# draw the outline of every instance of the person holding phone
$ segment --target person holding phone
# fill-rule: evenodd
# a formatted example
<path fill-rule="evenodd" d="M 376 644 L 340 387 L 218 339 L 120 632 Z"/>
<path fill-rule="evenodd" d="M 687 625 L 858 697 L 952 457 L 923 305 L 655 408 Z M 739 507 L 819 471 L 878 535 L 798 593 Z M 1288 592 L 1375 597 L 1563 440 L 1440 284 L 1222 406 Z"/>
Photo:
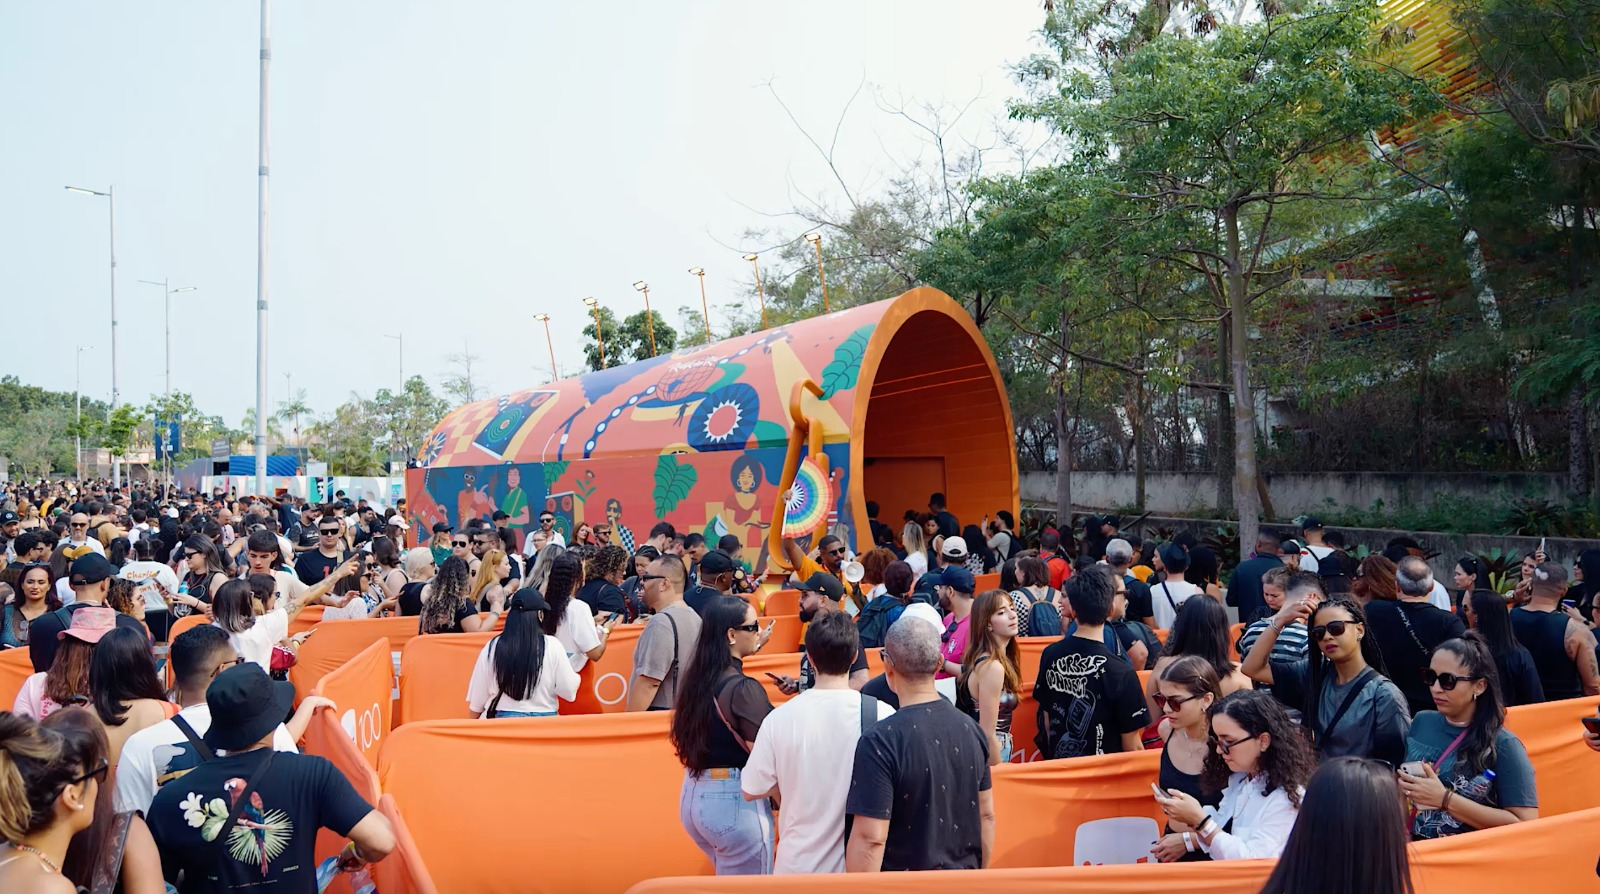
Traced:
<path fill-rule="evenodd" d="M 1421 712 L 1415 717 L 1407 739 L 1406 759 L 1399 769 L 1399 786 L 1413 806 L 1411 832 L 1415 840 L 1431 839 L 1538 818 L 1534 769 L 1521 742 L 1504 725 L 1505 711 L 1494 659 L 1484 638 L 1471 631 L 1465 637 L 1448 640 L 1437 647 L 1423 676 L 1438 710 Z"/>
<path fill-rule="evenodd" d="M 1600 753 L 1600 716 L 1581 718 L 1584 729 L 1584 740 L 1586 745 L 1593 750 Z"/>
<path fill-rule="evenodd" d="M 1201 779 L 1203 789 L 1222 793 L 1215 812 L 1208 810 L 1192 794 L 1179 790 L 1156 790 L 1156 801 L 1168 818 L 1195 830 L 1185 842 L 1216 860 L 1274 858 L 1281 854 L 1295 824 L 1305 788 L 1315 767 L 1314 753 L 1285 709 L 1269 694 L 1248 690 L 1230 694 L 1210 708 L 1210 751 L 1206 757 Z"/>
<path fill-rule="evenodd" d="M 560 643 L 575 672 L 581 671 L 590 661 L 598 661 L 605 653 L 609 635 L 621 616 L 617 611 L 598 617 L 590 611 L 588 604 L 573 596 L 583 572 L 581 560 L 575 554 L 564 552 L 553 560 L 544 592 L 545 599 L 550 607 L 542 616 L 541 626 L 546 635 L 552 636 Z"/>
<path fill-rule="evenodd" d="M 1178 658 L 1157 674 L 1158 689 L 1155 698 L 1163 717 L 1157 724 L 1163 743 L 1158 776 L 1157 798 L 1172 797 L 1167 793 L 1186 792 L 1205 808 L 1217 808 L 1220 793 L 1204 791 L 1200 783 L 1207 758 L 1211 755 L 1209 709 L 1222 698 L 1216 667 L 1202 657 L 1190 655 Z M 1208 860 L 1210 855 L 1195 846 L 1192 827 L 1177 821 L 1169 821 L 1162 835 L 1150 852 L 1159 862 L 1190 862 Z"/>

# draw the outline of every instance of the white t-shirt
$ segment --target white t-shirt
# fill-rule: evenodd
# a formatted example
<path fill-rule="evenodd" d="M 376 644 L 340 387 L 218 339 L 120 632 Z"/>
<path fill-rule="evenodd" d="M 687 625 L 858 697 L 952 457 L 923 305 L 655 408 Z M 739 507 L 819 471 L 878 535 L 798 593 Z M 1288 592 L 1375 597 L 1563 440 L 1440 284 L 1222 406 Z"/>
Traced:
<path fill-rule="evenodd" d="M 1319 561 L 1332 553 L 1335 548 L 1319 545 L 1308 545 L 1301 550 L 1300 570 L 1315 573 L 1319 571 Z"/>
<path fill-rule="evenodd" d="M 1157 629 L 1171 629 L 1177 615 L 1173 604 L 1180 606 L 1190 597 L 1202 592 L 1198 587 L 1181 579 L 1170 579 L 1165 582 L 1151 585 L 1151 598 L 1154 618 Z M 1167 595 L 1170 591 L 1170 603 Z"/>
<path fill-rule="evenodd" d="M 763 722 L 741 777 L 741 789 L 747 794 L 763 795 L 777 785 L 782 797 L 782 809 L 778 815 L 779 843 L 773 869 L 774 874 L 843 873 L 845 807 L 851 781 L 850 772 L 841 772 L 841 761 L 848 761 L 860 736 L 861 693 L 850 689 L 810 689 L 777 707 Z M 879 720 L 894 713 L 887 704 L 879 702 Z"/>
<path fill-rule="evenodd" d="M 496 707 L 497 713 L 511 711 L 533 713 L 555 713 L 558 709 L 557 698 L 570 702 L 575 699 L 580 681 L 577 674 L 573 669 L 559 640 L 544 634 L 544 658 L 537 683 L 526 699 L 501 698 Z M 480 652 L 470 679 L 467 697 L 469 707 L 474 715 L 482 715 L 499 691 L 495 676 L 492 655 L 501 637 L 497 636 L 489 641 Z"/>
<path fill-rule="evenodd" d="M 57 596 L 60 600 L 63 606 L 70 605 L 76 602 L 75 592 L 70 588 L 68 575 L 57 579 L 55 583 L 55 588 Z"/>
<path fill-rule="evenodd" d="M 124 744 L 115 776 L 114 809 L 119 812 L 131 810 L 148 811 L 159 787 L 191 770 L 201 762 L 199 754 L 173 720 L 169 719 L 133 734 Z M 211 717 L 208 705 L 201 703 L 182 709 L 179 713 L 191 726 L 197 735 L 203 736 L 209 728 Z M 298 750 L 286 728 L 281 723 L 276 729 L 273 745 L 275 751 L 293 753 Z"/>
<path fill-rule="evenodd" d="M 76 541 L 68 540 L 63 543 L 69 549 L 87 545 L 95 552 L 105 556 L 105 550 L 98 540 L 90 538 L 83 541 Z"/>
<path fill-rule="evenodd" d="M 905 561 L 912 568 L 914 581 L 928 572 L 927 560 L 926 553 L 920 552 L 908 553 Z"/>
<path fill-rule="evenodd" d="M 245 660 L 255 663 L 270 673 L 272 647 L 287 636 L 288 620 L 285 609 L 281 606 L 256 618 L 253 626 L 241 633 L 230 633 L 230 642 Z"/>
<path fill-rule="evenodd" d="M 309 587 L 291 570 L 284 568 L 272 572 L 276 581 L 275 590 L 275 599 L 278 606 L 283 607 L 285 602 L 299 598 Z"/>
<path fill-rule="evenodd" d="M 1433 582 L 1433 588 L 1429 598 L 1430 603 L 1435 607 L 1445 611 L 1453 611 L 1453 607 L 1450 595 L 1447 589 L 1436 579 Z"/>
<path fill-rule="evenodd" d="M 555 638 L 559 641 L 567 656 L 574 672 L 580 672 L 589 660 L 586 653 L 600 645 L 600 637 L 588 604 L 574 597 L 569 600 L 555 632 Z"/>
<path fill-rule="evenodd" d="M 124 566 L 119 574 L 121 578 L 133 582 L 136 587 L 136 594 L 143 598 L 146 604 L 147 610 L 166 611 L 168 606 L 155 582 L 159 582 L 170 594 L 176 594 L 179 587 L 178 578 L 169 566 L 156 561 L 133 561 Z"/>

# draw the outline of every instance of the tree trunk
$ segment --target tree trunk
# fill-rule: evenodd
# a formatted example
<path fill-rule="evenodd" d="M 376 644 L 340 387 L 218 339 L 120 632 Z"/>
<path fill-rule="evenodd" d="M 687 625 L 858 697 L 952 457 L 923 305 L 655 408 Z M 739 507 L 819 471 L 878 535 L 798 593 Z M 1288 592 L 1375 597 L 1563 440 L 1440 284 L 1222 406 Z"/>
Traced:
<path fill-rule="evenodd" d="M 1588 410 L 1585 400 L 1585 391 L 1582 384 L 1575 384 L 1569 393 L 1568 410 L 1569 442 L 1568 485 L 1569 499 L 1575 504 L 1590 495 L 1592 483 L 1589 477 Z"/>
<path fill-rule="evenodd" d="M 1234 496 L 1234 464 L 1233 459 L 1235 450 L 1231 418 L 1230 395 L 1225 391 L 1217 391 L 1216 396 L 1216 414 L 1212 427 L 1214 434 L 1212 447 L 1213 467 L 1217 481 L 1217 505 L 1219 517 L 1226 518 L 1233 514 L 1236 503 Z M 1230 337 L 1228 318 L 1219 322 L 1217 356 L 1218 366 L 1217 375 L 1218 381 L 1227 381 L 1229 377 Z"/>
<path fill-rule="evenodd" d="M 1070 529 L 1073 507 L 1071 481 L 1073 437 L 1072 428 L 1068 422 L 1068 403 L 1066 391 L 1066 349 L 1070 346 L 1069 314 L 1063 311 L 1059 321 L 1062 350 L 1061 355 L 1061 372 L 1055 388 L 1057 435 L 1057 520 L 1059 525 Z"/>
<path fill-rule="evenodd" d="M 1135 481 L 1135 503 L 1138 510 L 1144 512 L 1146 505 L 1147 435 L 1148 424 L 1145 418 L 1147 411 L 1147 402 L 1145 381 L 1144 376 L 1135 377 L 1134 385 L 1136 389 L 1135 412 L 1133 422 Z"/>
<path fill-rule="evenodd" d="M 1227 267 L 1229 307 L 1229 354 L 1232 368 L 1234 453 L 1234 488 L 1241 549 L 1255 542 L 1259 529 L 1259 495 L 1257 489 L 1257 465 L 1255 447 L 1255 417 L 1249 379 L 1246 286 L 1242 266 L 1237 206 L 1229 205 L 1224 210 L 1228 262 Z"/>

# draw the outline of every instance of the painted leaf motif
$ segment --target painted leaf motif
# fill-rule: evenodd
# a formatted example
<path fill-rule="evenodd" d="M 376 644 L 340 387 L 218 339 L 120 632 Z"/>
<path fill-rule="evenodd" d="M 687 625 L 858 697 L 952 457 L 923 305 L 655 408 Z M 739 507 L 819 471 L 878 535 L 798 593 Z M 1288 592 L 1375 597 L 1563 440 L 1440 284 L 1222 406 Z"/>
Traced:
<path fill-rule="evenodd" d="M 552 489 L 554 484 L 568 468 L 569 463 L 566 461 L 556 461 L 552 462 L 546 462 L 542 464 L 545 486 L 547 494 Z"/>
<path fill-rule="evenodd" d="M 836 348 L 832 360 L 823 368 L 820 383 L 823 390 L 823 398 L 828 399 L 840 391 L 850 389 L 855 386 L 867 345 L 875 325 L 868 325 L 860 328 L 844 339 Z"/>
<path fill-rule="evenodd" d="M 664 518 L 687 496 L 697 479 L 697 471 L 691 466 L 680 465 L 676 453 L 659 456 L 654 478 L 656 483 L 653 493 L 658 518 Z"/>

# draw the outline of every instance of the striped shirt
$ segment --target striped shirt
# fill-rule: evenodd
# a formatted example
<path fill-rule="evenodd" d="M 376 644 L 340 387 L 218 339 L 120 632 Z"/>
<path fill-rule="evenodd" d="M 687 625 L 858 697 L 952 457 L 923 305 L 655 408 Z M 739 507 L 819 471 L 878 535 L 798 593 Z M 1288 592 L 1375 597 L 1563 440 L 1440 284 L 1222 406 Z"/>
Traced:
<path fill-rule="evenodd" d="M 1297 620 L 1280 631 L 1268 659 L 1274 661 L 1296 661 L 1306 657 L 1309 639 L 1307 627 L 1303 622 Z M 1241 657 L 1248 656 L 1250 650 L 1272 622 L 1272 617 L 1256 620 L 1241 634 L 1238 645 Z"/>

